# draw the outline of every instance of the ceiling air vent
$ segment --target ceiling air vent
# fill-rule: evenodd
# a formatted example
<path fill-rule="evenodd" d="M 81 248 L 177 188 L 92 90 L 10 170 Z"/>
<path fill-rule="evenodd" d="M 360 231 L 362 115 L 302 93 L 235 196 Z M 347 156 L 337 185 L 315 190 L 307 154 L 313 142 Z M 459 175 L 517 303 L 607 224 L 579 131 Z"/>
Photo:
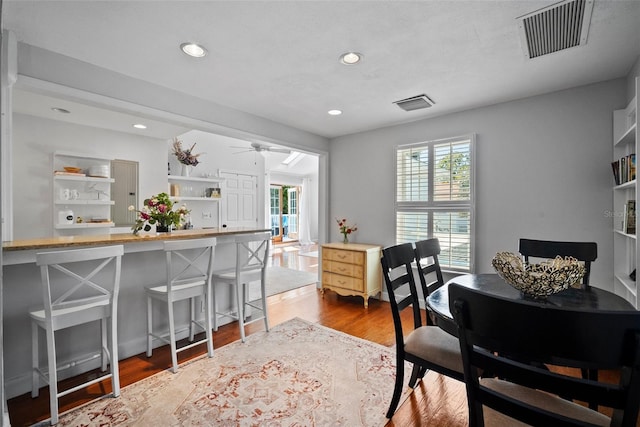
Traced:
<path fill-rule="evenodd" d="M 530 59 L 573 47 L 586 44 L 594 0 L 567 0 L 526 15 L 517 18 L 524 52 Z"/>
<path fill-rule="evenodd" d="M 435 104 L 431 99 L 424 94 L 393 102 L 401 108 L 406 111 L 411 111 L 425 108 L 429 108 Z"/>

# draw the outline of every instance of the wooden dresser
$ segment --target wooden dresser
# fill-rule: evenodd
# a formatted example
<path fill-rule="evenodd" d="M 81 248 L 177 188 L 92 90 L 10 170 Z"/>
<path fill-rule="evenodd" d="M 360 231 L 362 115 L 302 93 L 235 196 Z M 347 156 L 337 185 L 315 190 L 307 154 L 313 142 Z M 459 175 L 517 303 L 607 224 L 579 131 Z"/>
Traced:
<path fill-rule="evenodd" d="M 341 295 L 346 296 L 358 295 L 364 297 L 364 307 L 368 308 L 368 298 L 379 293 L 381 289 L 381 246 L 368 244 L 346 243 L 330 243 L 321 245 L 322 259 L 322 293 L 327 289 L 332 290 Z"/>

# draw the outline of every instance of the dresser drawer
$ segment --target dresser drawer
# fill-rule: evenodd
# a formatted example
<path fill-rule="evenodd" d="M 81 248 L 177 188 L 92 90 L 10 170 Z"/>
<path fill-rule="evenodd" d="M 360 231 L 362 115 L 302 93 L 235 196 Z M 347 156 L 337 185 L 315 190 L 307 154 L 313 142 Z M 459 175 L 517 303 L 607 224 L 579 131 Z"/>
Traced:
<path fill-rule="evenodd" d="M 362 265 L 349 264 L 341 262 L 331 261 L 325 261 L 323 264 L 323 271 L 331 272 L 336 274 L 348 276 L 362 279 L 364 276 L 364 270 Z"/>
<path fill-rule="evenodd" d="M 328 272 L 323 272 L 322 277 L 323 285 L 362 292 L 364 289 L 363 280 L 360 278 L 356 278 Z"/>
<path fill-rule="evenodd" d="M 328 249 L 324 248 L 323 251 L 323 260 L 328 260 L 351 264 L 364 265 L 364 254 L 360 252 L 346 250 L 332 249 Z"/>

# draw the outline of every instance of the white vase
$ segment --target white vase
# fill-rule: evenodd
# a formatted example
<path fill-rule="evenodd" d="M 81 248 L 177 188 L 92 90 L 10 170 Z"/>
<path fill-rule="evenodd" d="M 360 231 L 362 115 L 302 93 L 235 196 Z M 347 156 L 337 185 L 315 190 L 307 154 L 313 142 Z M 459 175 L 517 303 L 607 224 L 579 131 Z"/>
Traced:
<path fill-rule="evenodd" d="M 191 173 L 192 166 L 183 164 L 182 167 L 182 176 L 187 177 L 189 177 Z"/>

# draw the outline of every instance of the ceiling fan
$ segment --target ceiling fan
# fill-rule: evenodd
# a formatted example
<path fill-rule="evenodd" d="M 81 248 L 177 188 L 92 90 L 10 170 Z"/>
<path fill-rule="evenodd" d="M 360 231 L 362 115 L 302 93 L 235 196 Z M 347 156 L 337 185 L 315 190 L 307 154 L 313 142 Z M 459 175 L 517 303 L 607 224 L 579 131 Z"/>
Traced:
<path fill-rule="evenodd" d="M 244 150 L 233 154 L 239 154 L 245 152 L 251 152 L 253 151 L 258 153 L 267 152 L 274 152 L 279 153 L 290 154 L 291 150 L 284 148 L 272 146 L 264 145 L 257 142 L 252 142 L 250 148 L 244 147 L 231 147 L 234 148 L 241 148 Z"/>

